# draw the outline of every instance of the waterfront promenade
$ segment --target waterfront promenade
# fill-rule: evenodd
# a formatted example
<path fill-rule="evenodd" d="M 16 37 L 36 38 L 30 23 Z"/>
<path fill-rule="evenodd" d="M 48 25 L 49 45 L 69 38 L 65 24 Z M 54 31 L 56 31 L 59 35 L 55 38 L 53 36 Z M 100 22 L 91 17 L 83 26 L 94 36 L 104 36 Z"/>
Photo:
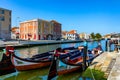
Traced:
<path fill-rule="evenodd" d="M 15 48 L 26 47 L 30 46 L 28 47 L 33 46 L 45 45 L 56 44 L 60 44 L 67 43 L 71 43 L 82 42 L 82 40 L 64 40 L 66 41 L 58 40 L 59 41 L 55 40 L 42 40 L 34 41 L 28 40 L 26 41 L 5 41 L 7 42 L 0 41 L 0 48 L 5 48 L 5 46 L 10 45 L 14 46 Z"/>
<path fill-rule="evenodd" d="M 119 52 L 116 57 L 116 61 L 109 75 L 107 80 L 120 80 L 120 52 Z"/>

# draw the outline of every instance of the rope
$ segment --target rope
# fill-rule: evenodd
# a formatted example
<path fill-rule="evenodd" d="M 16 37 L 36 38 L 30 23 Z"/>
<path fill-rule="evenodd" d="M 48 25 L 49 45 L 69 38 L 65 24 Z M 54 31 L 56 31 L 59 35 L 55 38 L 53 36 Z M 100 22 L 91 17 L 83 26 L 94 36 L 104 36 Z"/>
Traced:
<path fill-rule="evenodd" d="M 93 78 L 93 80 L 95 80 L 94 74 L 93 73 L 91 68 L 90 70 L 91 74 Z M 91 65 L 90 64 L 90 66 L 91 66 Z"/>

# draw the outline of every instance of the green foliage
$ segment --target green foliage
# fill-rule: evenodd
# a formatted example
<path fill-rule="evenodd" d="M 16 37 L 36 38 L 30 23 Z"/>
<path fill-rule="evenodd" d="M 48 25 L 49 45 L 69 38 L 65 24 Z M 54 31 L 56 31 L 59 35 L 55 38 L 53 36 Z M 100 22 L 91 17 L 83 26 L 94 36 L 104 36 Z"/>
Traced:
<path fill-rule="evenodd" d="M 104 78 L 104 72 L 102 72 L 98 70 L 88 68 L 82 75 L 82 77 L 84 77 L 93 78 L 94 76 L 95 80 L 106 80 L 108 79 Z"/>
<path fill-rule="evenodd" d="M 99 40 L 102 38 L 101 34 L 100 33 L 96 33 L 96 39 Z"/>
<path fill-rule="evenodd" d="M 92 33 L 90 34 L 92 39 L 95 39 L 95 35 L 96 34 Z"/>
<path fill-rule="evenodd" d="M 96 40 L 100 40 L 102 37 L 100 33 L 96 33 L 96 34 L 92 32 L 91 34 L 90 34 L 92 39 Z"/>

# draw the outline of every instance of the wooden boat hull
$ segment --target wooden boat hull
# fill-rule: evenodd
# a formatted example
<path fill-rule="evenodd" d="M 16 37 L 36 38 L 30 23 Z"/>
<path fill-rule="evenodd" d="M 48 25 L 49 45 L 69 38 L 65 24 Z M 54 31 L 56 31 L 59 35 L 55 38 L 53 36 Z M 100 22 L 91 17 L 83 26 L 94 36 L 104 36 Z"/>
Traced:
<path fill-rule="evenodd" d="M 50 66 L 51 62 L 29 62 L 18 59 L 16 57 L 12 56 L 12 62 L 17 70 L 20 71 L 30 70 L 35 69 L 41 68 L 45 67 Z"/>

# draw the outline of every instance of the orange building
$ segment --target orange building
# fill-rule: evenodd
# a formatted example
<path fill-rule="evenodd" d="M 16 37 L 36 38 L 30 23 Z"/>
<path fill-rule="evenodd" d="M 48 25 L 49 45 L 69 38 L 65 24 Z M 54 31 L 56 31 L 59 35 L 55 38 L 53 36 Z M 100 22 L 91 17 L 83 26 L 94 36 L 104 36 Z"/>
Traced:
<path fill-rule="evenodd" d="M 56 36 L 57 35 L 59 34 L 60 36 L 61 32 L 60 34 L 61 30 L 61 26 L 60 24 L 60 28 L 59 28 L 56 35 L 55 35 L 54 36 L 54 32 L 57 32 L 53 29 L 58 26 L 53 25 L 55 24 L 55 23 L 51 21 L 48 21 L 40 19 L 33 19 L 35 20 L 31 20 L 23 22 L 20 23 L 20 39 L 27 40 L 49 40 L 56 39 Z"/>

